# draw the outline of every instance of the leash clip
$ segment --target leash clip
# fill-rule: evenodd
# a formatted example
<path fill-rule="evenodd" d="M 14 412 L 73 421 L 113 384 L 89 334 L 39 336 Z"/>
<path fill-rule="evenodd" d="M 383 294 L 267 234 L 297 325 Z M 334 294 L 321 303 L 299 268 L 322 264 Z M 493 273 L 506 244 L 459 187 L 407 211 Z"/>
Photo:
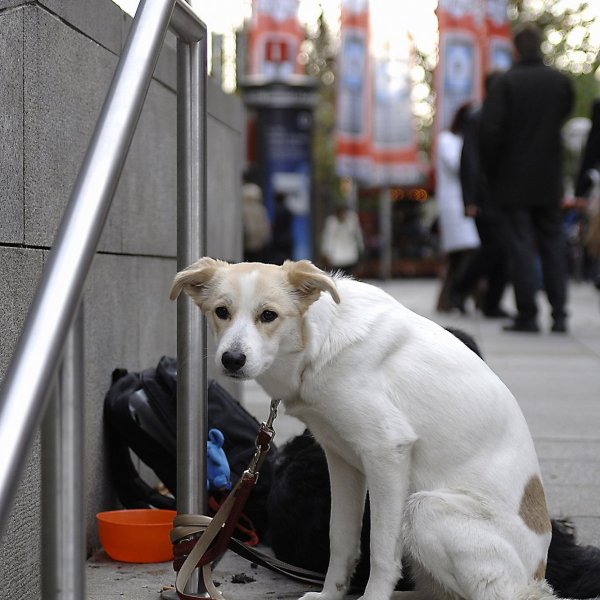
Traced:
<path fill-rule="evenodd" d="M 266 455 L 269 450 L 275 434 L 273 427 L 273 423 L 277 415 L 277 411 L 280 399 L 271 399 L 270 412 L 266 421 L 262 423 L 258 432 L 255 443 L 256 450 L 247 468 L 242 475 L 242 479 L 247 480 L 252 480 L 255 484 L 258 480 L 260 469 Z"/>

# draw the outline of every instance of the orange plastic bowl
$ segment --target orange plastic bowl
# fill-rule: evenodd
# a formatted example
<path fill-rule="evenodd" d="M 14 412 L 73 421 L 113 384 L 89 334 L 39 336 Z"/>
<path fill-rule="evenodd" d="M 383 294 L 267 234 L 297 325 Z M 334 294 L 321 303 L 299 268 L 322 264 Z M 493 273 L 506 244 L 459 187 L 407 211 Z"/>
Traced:
<path fill-rule="evenodd" d="M 173 559 L 172 545 L 169 536 L 176 511 L 157 509 L 128 509 L 103 512 L 97 513 L 98 530 L 100 541 L 108 556 L 116 561 L 134 563 L 146 563 L 165 562 Z"/>

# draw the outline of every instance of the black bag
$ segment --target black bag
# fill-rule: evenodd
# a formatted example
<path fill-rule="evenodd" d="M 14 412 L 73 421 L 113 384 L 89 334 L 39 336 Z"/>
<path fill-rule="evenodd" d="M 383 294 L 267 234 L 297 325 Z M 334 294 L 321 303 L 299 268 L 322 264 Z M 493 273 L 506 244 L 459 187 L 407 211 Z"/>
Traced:
<path fill-rule="evenodd" d="M 176 359 L 162 356 L 157 366 L 138 373 L 129 373 L 123 369 L 116 369 L 112 375 L 112 384 L 104 399 L 104 420 L 107 433 L 110 470 L 120 502 L 127 508 L 174 508 L 177 493 L 176 476 L 176 414 L 177 378 Z M 231 471 L 231 481 L 235 484 L 247 467 L 255 451 L 255 442 L 259 424 L 227 391 L 214 381 L 210 381 L 208 391 L 208 427 L 220 429 L 225 438 L 223 446 Z M 257 533 L 262 536 L 268 525 L 266 504 L 272 479 L 272 466 L 276 454 L 273 448 L 265 458 L 259 478 L 246 505 L 244 513 L 252 522 Z M 162 495 L 142 480 L 133 463 L 129 450 L 130 448 L 157 476 L 173 496 Z M 208 499 L 210 507 L 217 505 L 221 499 L 212 496 Z"/>

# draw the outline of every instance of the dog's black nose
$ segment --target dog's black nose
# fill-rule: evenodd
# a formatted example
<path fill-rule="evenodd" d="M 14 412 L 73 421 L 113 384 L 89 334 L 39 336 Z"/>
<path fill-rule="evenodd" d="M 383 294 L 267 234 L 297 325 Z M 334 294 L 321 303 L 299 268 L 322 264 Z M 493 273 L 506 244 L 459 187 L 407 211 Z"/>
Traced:
<path fill-rule="evenodd" d="M 234 351 L 234 352 L 227 351 L 223 353 L 221 361 L 223 365 L 228 371 L 232 372 L 236 372 L 243 367 L 246 361 L 246 356 L 241 352 Z"/>

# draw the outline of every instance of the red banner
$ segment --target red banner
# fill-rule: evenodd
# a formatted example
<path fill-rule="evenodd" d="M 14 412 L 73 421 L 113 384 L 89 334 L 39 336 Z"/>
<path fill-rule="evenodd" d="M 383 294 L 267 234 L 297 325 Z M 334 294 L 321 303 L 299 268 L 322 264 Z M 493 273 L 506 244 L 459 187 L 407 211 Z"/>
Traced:
<path fill-rule="evenodd" d="M 301 43 L 305 36 L 303 28 L 298 19 L 298 12 L 299 0 L 252 0 L 252 18 L 248 34 L 248 56 L 247 75 L 252 76 L 262 76 L 275 79 L 284 80 L 294 75 L 302 75 L 304 71 L 302 66 L 297 59 Z"/>
<path fill-rule="evenodd" d="M 341 45 L 338 61 L 336 160 L 337 171 L 340 176 L 361 179 L 368 177 L 371 169 L 370 154 L 371 116 L 371 89 L 369 59 L 369 10 L 367 0 L 341 0 L 341 25 L 340 29 Z"/>
<path fill-rule="evenodd" d="M 373 167 L 370 179 L 372 185 L 415 185 L 424 177 L 424 167 L 418 159 L 418 150 L 411 99 L 412 83 L 410 75 L 413 55 L 413 47 L 406 32 L 397 31 L 395 37 L 386 41 L 383 46 L 374 51 L 372 60 L 373 74 L 373 94 L 371 156 Z"/>
<path fill-rule="evenodd" d="M 506 70 L 511 66 L 512 60 L 512 48 L 511 31 L 508 17 L 507 0 L 487 0 L 486 5 L 486 13 L 485 22 L 486 32 L 484 50 L 484 67 L 486 73 L 493 70 Z"/>
<path fill-rule="evenodd" d="M 338 63 L 336 164 L 338 175 L 353 178 L 371 186 L 411 185 L 419 182 L 423 177 L 424 168 L 418 161 L 417 145 L 412 110 L 410 69 L 412 65 L 412 48 L 407 32 L 396 26 L 383 33 L 377 29 L 377 35 L 370 35 L 371 18 L 386 16 L 376 12 L 370 14 L 368 0 L 342 0 L 341 27 L 341 46 Z M 380 2 L 371 6 L 372 10 L 387 11 L 386 3 Z"/>
<path fill-rule="evenodd" d="M 439 61 L 434 76 L 434 85 L 436 92 L 436 112 L 434 126 L 435 133 L 448 128 L 457 109 L 466 102 L 479 102 L 482 97 L 483 70 L 482 65 L 482 49 L 485 36 L 485 0 L 439 0 L 437 12 L 439 27 Z"/>

